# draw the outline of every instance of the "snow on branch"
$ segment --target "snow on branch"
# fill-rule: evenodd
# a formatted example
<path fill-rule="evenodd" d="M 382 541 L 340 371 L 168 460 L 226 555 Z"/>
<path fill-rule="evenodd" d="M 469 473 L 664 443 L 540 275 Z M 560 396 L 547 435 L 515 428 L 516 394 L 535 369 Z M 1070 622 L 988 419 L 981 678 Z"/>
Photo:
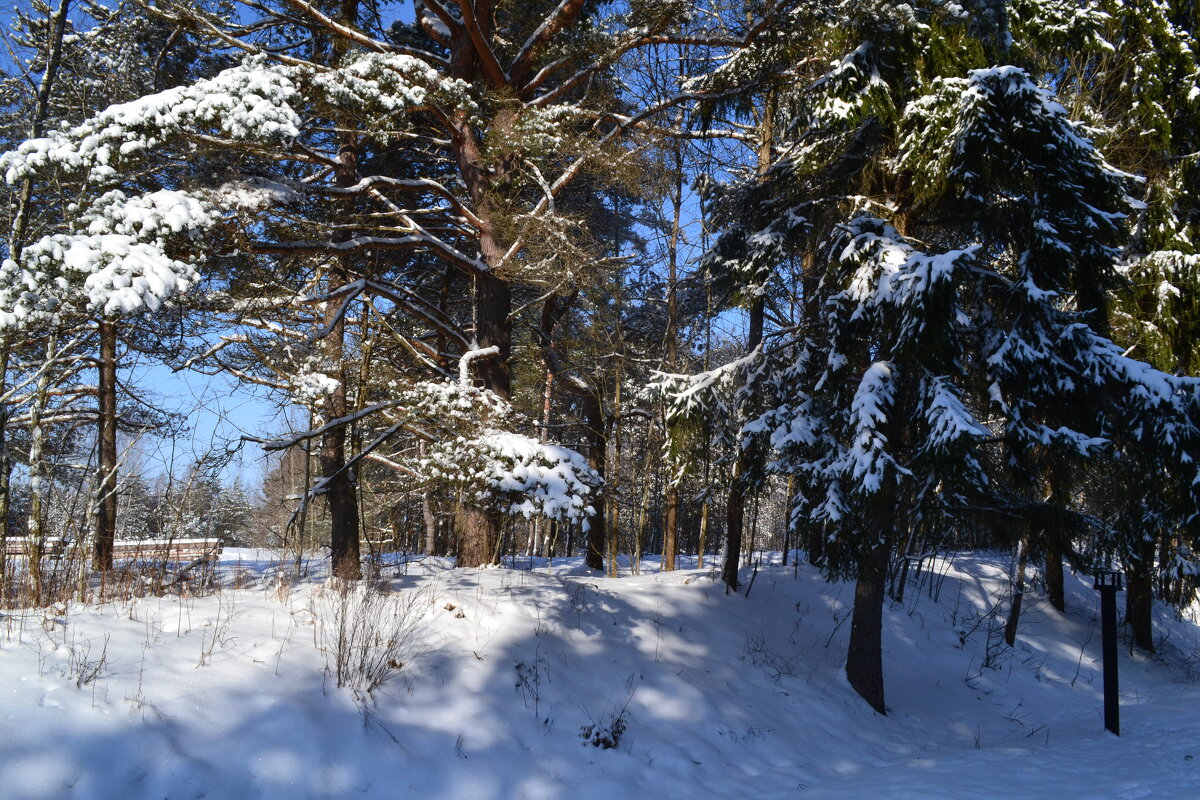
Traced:
<path fill-rule="evenodd" d="M 88 309 L 108 315 L 156 309 L 166 300 L 189 289 L 198 280 L 193 264 L 168 255 L 169 240 L 189 236 L 214 224 L 217 212 L 210 204 L 183 192 L 164 190 L 130 198 L 120 191 L 108 192 L 93 202 L 86 212 L 74 207 L 76 232 L 47 235 L 22 250 L 19 263 L 7 258 L 0 267 L 0 328 L 15 328 L 43 315 L 53 315 L 79 294 L 85 299 Z"/>
<path fill-rule="evenodd" d="M 409 55 L 357 52 L 334 69 L 318 70 L 310 67 L 296 68 L 297 80 L 311 85 L 330 106 L 352 110 L 358 114 L 375 112 L 387 115 L 391 124 L 395 125 L 395 116 L 435 104 L 473 111 L 475 106 L 470 96 L 470 85 L 460 79 L 444 77 L 438 70 L 423 60 Z"/>
<path fill-rule="evenodd" d="M 470 384 L 469 367 L 471 361 L 481 358 L 497 356 L 501 352 L 498 346 L 493 345 L 489 347 L 471 350 L 463 354 L 459 361 L 458 376 L 460 386 L 465 387 Z"/>
<path fill-rule="evenodd" d="M 602 480 L 582 455 L 568 448 L 543 442 L 517 433 L 492 430 L 471 438 L 462 438 L 430 448 L 427 458 L 421 460 L 419 472 L 433 479 L 449 480 L 462 485 L 474 494 L 477 500 L 493 505 L 503 513 L 523 516 L 527 519 L 535 515 L 563 521 L 580 521 L 585 529 L 596 510 L 590 503 L 592 495 L 602 484 Z"/>
<path fill-rule="evenodd" d="M 139 98 L 133 101 L 114 105 L 80 125 L 55 132 L 46 137 L 25 141 L 17 149 L 0 156 L 0 169 L 10 185 L 52 168 L 84 173 L 91 182 L 105 182 L 118 176 L 117 164 L 122 158 L 143 154 L 178 134 L 216 132 L 236 141 L 283 142 L 299 136 L 301 120 L 289 103 L 298 97 L 299 90 L 289 75 L 291 68 L 267 64 L 264 57 L 252 56 L 236 67 L 222 71 L 213 77 Z"/>
<path fill-rule="evenodd" d="M 732 394 L 742 376 L 749 372 L 762 355 L 761 347 L 731 362 L 697 374 L 687 375 L 654 371 L 647 389 L 649 393 L 663 398 L 667 404 L 667 419 L 683 421 L 710 415 L 726 415 L 732 413 Z"/>
<path fill-rule="evenodd" d="M 853 441 L 847 456 L 850 474 L 865 494 L 874 494 L 881 489 L 888 466 L 902 474 L 911 474 L 896 462 L 888 452 L 888 438 L 880 429 L 887 423 L 894 404 L 895 384 L 895 368 L 891 363 L 881 361 L 873 364 L 864 372 L 854 396 L 850 412 L 850 426 L 853 432 Z"/>

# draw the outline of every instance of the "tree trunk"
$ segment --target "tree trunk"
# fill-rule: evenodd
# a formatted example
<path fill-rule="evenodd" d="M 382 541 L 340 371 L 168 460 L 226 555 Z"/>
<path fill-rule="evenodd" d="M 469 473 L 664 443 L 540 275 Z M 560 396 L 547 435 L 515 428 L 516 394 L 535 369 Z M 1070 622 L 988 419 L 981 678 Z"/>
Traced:
<path fill-rule="evenodd" d="M 550 537 L 552 521 L 535 517 L 530 523 L 529 555 L 532 563 L 532 558 L 540 552 L 544 553 L 543 557 L 549 559 Z M 542 408 L 541 418 L 538 425 L 539 431 L 539 441 L 544 442 L 548 441 L 551 421 L 554 378 L 553 373 L 549 366 L 544 364 L 545 377 L 543 385 Z"/>
<path fill-rule="evenodd" d="M 49 112 L 51 97 L 60 61 L 71 0 L 60 0 L 59 5 L 47 21 L 50 32 L 43 73 L 39 86 L 29 130 L 29 140 L 42 137 Z M 7 446 L 8 404 L 0 404 L 0 588 L 6 573 L 6 543 L 11 502 L 11 463 Z M 8 257 L 15 262 L 20 263 L 28 224 L 30 207 L 33 199 L 33 178 L 27 176 L 22 182 L 9 238 Z M 6 336 L 0 346 L 0 385 L 6 384 L 10 342 Z M 35 559 L 31 566 L 31 575 L 36 574 L 40 591 L 40 566 Z M 52 355 L 55 347 L 49 346 L 46 351 Z M 31 481 L 33 476 L 31 456 Z M 43 369 L 50 369 L 47 363 Z"/>
<path fill-rule="evenodd" d="M 322 478 L 322 492 L 327 499 L 331 529 L 331 570 L 333 575 L 346 580 L 358 580 L 361 576 L 359 530 L 359 510 L 353 468 L 347 468 L 346 455 L 347 426 L 343 424 L 334 427 L 322 435 L 319 458 Z M 340 303 L 330 302 L 326 304 L 325 323 L 329 331 L 324 341 L 326 357 L 336 374 L 338 387 L 325 398 L 325 414 L 327 421 L 345 417 L 349 410 L 346 386 L 348 375 L 345 365 L 345 322 Z M 338 186 L 347 187 L 355 184 L 357 172 L 357 150 L 352 142 L 346 142 L 339 151 L 339 166 L 336 182 Z M 330 291 L 339 288 L 350 280 L 344 261 L 339 260 L 331 270 L 328 283 Z M 337 231 L 333 240 L 350 238 L 351 231 Z"/>
<path fill-rule="evenodd" d="M 786 567 L 789 561 L 791 542 L 792 525 L 791 518 L 791 509 L 793 502 L 794 480 L 794 476 L 789 475 L 787 479 L 783 537 L 783 556 L 781 566 Z"/>
<path fill-rule="evenodd" d="M 738 453 L 731 478 L 726 509 L 726 553 L 722 576 L 728 587 L 734 590 L 738 589 L 738 569 L 743 537 L 745 501 L 748 489 L 745 477 L 749 467 L 748 455 L 741 445 L 740 430 L 737 436 Z M 773 93 L 767 94 L 758 127 L 757 173 L 764 176 L 770 165 L 772 157 L 774 100 Z M 749 310 L 747 352 L 752 351 L 762 343 L 765 314 L 764 298 L 760 294 L 752 300 Z"/>
<path fill-rule="evenodd" d="M 729 588 L 736 591 L 738 587 L 738 571 L 742 546 L 744 515 L 744 492 L 741 479 L 741 469 L 743 465 L 743 456 L 740 450 L 735 466 L 726 505 L 725 558 L 722 571 L 722 578 Z"/>
<path fill-rule="evenodd" d="M 331 536 L 331 570 L 333 575 L 346 580 L 361 579 L 360 546 L 360 519 L 354 467 L 347 467 L 346 456 L 347 425 L 333 427 L 322 436 L 320 451 L 322 490 L 326 497 L 330 514 Z M 349 410 L 346 385 L 349 376 L 345 363 L 345 320 L 341 313 L 340 303 L 330 302 L 326 304 L 325 323 L 329 332 L 324 341 L 326 358 L 336 374 L 339 386 L 325 400 L 326 419 L 330 420 L 345 417 Z M 340 140 L 335 179 L 336 186 L 347 189 L 358 181 L 359 141 L 354 133 L 343 133 Z M 349 281 L 348 257 L 339 257 L 330 272 L 328 286 L 330 290 L 338 289 Z M 340 0 L 338 7 L 339 21 L 349 27 L 358 24 L 359 0 Z M 348 42 L 341 36 L 334 40 L 334 60 L 338 61 L 349 48 Z M 355 234 L 350 228 L 333 231 L 332 241 L 349 241 Z M 353 200 L 347 200 L 344 207 L 348 211 L 352 209 Z"/>
<path fill-rule="evenodd" d="M 1053 534 L 1046 538 L 1045 546 L 1046 550 L 1045 576 L 1048 600 L 1058 611 L 1065 612 L 1065 593 L 1062 549 L 1057 537 Z"/>
<path fill-rule="evenodd" d="M 1172 570 L 1160 569 L 1157 576 L 1156 588 L 1157 598 L 1162 602 L 1172 605 L 1178 605 L 1182 602 L 1181 593 L 1182 587 L 1179 580 L 1178 570 Z M 1175 545 L 1175 540 L 1170 535 L 1162 535 L 1158 544 L 1158 563 L 1161 567 L 1170 563 L 1172 551 Z"/>
<path fill-rule="evenodd" d="M 356 494 L 351 476 L 353 470 L 345 468 L 346 426 L 337 426 L 322 436 L 320 455 L 324 492 L 330 513 L 332 574 L 347 581 L 361 578 L 358 506 Z M 340 416 L 345 410 L 345 388 L 340 389 L 326 400 L 331 416 Z"/>
<path fill-rule="evenodd" d="M 845 671 L 852 687 L 880 714 L 886 714 L 882 658 L 882 622 L 890 553 L 900 534 L 909 532 L 911 528 L 900 500 L 900 491 L 897 481 L 889 476 L 868 504 L 863 531 L 872 547 L 867 553 L 859 555 L 852 627 Z M 900 421 L 911 416 L 913 405 L 909 399 L 912 379 L 901 375 L 895 402 L 884 430 L 887 440 L 902 453 L 908 448 Z"/>
<path fill-rule="evenodd" d="M 1126 604 L 1126 622 L 1130 627 L 1134 643 L 1140 648 L 1150 653 L 1154 652 L 1152 615 L 1153 605 L 1153 569 L 1155 544 L 1153 540 L 1145 540 L 1137 547 L 1127 573 Z"/>
<path fill-rule="evenodd" d="M 579 398 L 584 419 L 585 437 L 587 442 L 589 465 L 601 479 L 601 486 L 592 498 L 593 513 L 587 522 L 585 560 L 589 568 L 603 571 L 605 548 L 609 544 L 607 535 L 608 499 L 613 489 L 605 485 L 608 438 L 602 402 L 601 386 L 577 374 L 563 371 L 553 346 L 553 334 L 561 316 L 574 301 L 576 293 L 564 302 L 554 295 L 546 298 L 543 305 L 539 330 L 540 345 L 547 370 L 561 380 L 562 386 Z M 612 543 L 609 565 L 615 570 L 616 562 L 616 545 Z M 620 372 L 618 368 L 616 404 L 620 408 Z M 619 473 L 620 450 L 620 431 L 618 427 L 617 432 L 618 440 L 617 462 Z"/>
<path fill-rule="evenodd" d="M 619 357 L 616 364 L 612 415 L 613 421 L 612 438 L 615 470 L 612 474 L 611 485 L 603 483 L 600 489 L 606 513 L 607 573 L 610 577 L 618 577 L 620 516 L 621 466 L 623 455 L 622 398 L 623 362 Z M 597 453 L 600 477 L 606 481 L 609 474 L 606 469 L 607 449 L 607 438 L 602 443 L 597 441 L 594 446 L 603 446 Z M 594 382 L 593 388 L 598 408 L 602 401 L 601 382 Z M 599 413 L 596 422 L 603 425 L 605 421 L 603 413 Z M 617 340 L 621 341 L 620 324 L 618 320 L 617 327 Z M 620 313 L 618 304 L 618 319 Z M 607 432 L 602 428 L 601 433 Z"/>
<path fill-rule="evenodd" d="M 673 183 L 671 197 L 673 217 L 667 245 L 667 322 L 665 336 L 666 349 L 665 362 L 668 370 L 677 371 L 677 330 L 678 308 L 677 296 L 678 282 L 678 246 L 681 234 L 681 220 L 683 176 L 682 145 L 675 139 L 673 152 L 674 160 Z M 664 539 L 661 568 L 665 571 L 675 571 L 678 546 L 679 483 L 683 476 L 672 473 L 668 478 L 665 502 Z M 668 463 L 671 470 L 677 470 L 680 464 Z M 668 432 L 668 440 L 673 441 L 672 433 Z M 687 458 L 681 454 L 679 458 Z"/>
<path fill-rule="evenodd" d="M 1008 618 L 1005 627 L 1005 640 L 1009 647 L 1014 646 L 1025 592 L 1025 581 L 1030 537 L 1026 535 L 1019 544 L 1019 553 Z"/>
<path fill-rule="evenodd" d="M 640 569 L 642 557 L 646 523 L 649 501 L 650 480 L 643 474 L 641 497 L 637 513 L 637 519 L 633 541 L 631 570 L 633 574 L 640 574 Z"/>
<path fill-rule="evenodd" d="M 60 0 L 59 6 L 48 21 L 50 35 L 43 74 L 39 84 L 36 102 L 29 130 L 29 139 L 42 138 L 50 106 L 50 100 L 60 62 L 70 4 L 70 0 Z M 23 180 L 18 199 L 16 212 L 10 233 L 9 256 L 15 262 L 20 262 L 29 218 L 29 211 L 32 201 L 33 179 L 28 177 Z"/>
<path fill-rule="evenodd" d="M 92 565 L 97 570 L 103 571 L 112 569 L 114 544 L 117 524 L 117 401 L 116 366 L 117 326 L 111 318 L 102 318 L 99 323 L 99 348 L 98 457 L 99 477 L 96 502 L 96 525 Z"/>
<path fill-rule="evenodd" d="M 463 502 L 459 508 L 455 518 L 456 536 L 459 542 L 459 551 L 456 564 L 461 567 L 474 567 L 489 566 L 497 563 L 500 539 L 500 523 L 499 514 L 476 504 Z"/>
<path fill-rule="evenodd" d="M 824 532 L 821 525 L 808 521 L 807 526 L 806 547 L 808 563 L 814 566 L 821 566 L 824 562 L 824 553 L 825 539 Z"/>
<path fill-rule="evenodd" d="M 436 555 L 436 537 L 437 529 L 436 518 L 433 512 L 432 505 L 427 491 L 422 494 L 422 514 L 425 531 L 425 536 L 424 549 L 426 554 L 431 556 Z"/>
<path fill-rule="evenodd" d="M 678 527 L 679 495 L 678 487 L 669 482 L 666 494 L 662 570 L 671 571 L 676 569 L 676 562 Z"/>
<path fill-rule="evenodd" d="M 607 444 L 602 408 L 598 397 L 594 393 L 581 396 L 589 451 L 589 465 L 604 479 L 606 468 L 605 464 Z M 603 492 L 593 500 L 597 512 L 589 520 L 590 525 L 587 534 L 587 549 L 585 558 L 587 566 L 592 569 L 604 570 L 604 551 L 607 539 L 605 503 L 607 492 Z"/>
<path fill-rule="evenodd" d="M 878 544 L 858 567 L 851 632 L 846 664 L 846 674 L 851 685 L 879 714 L 886 714 L 882 661 L 882 622 L 887 570 L 888 546 Z"/>
<path fill-rule="evenodd" d="M 477 276 L 476 288 L 477 341 L 480 348 L 497 347 L 500 353 L 496 356 L 474 362 L 484 387 L 503 399 L 508 400 L 511 395 L 511 378 L 509 362 L 511 354 L 511 325 L 510 314 L 512 310 L 511 290 L 507 282 L 491 274 Z M 488 263 L 498 263 L 503 254 L 493 243 L 484 253 L 491 253 Z"/>
<path fill-rule="evenodd" d="M 7 402 L 0 402 L 0 592 L 6 584 L 7 570 L 7 539 L 9 530 L 10 490 L 11 470 L 8 449 L 7 430 L 9 411 Z M 6 385 L 10 352 L 7 335 L 0 342 L 0 394 L 4 393 Z"/>
<path fill-rule="evenodd" d="M 509 284 L 490 273 L 476 277 L 476 340 L 479 348 L 498 347 L 499 355 L 473 362 L 485 388 L 505 400 L 510 399 L 511 387 L 509 360 L 511 352 L 511 293 Z M 457 535 L 460 542 L 460 550 L 456 565 L 460 567 L 479 567 L 497 563 L 499 552 L 501 520 L 498 512 L 464 502 L 459 507 L 460 518 L 456 520 Z M 498 263 L 502 255 L 497 244 L 488 237 L 483 237 L 482 250 L 489 263 Z"/>
<path fill-rule="evenodd" d="M 47 407 L 51 372 L 57 353 L 57 335 L 53 333 L 46 339 L 45 356 L 36 384 L 36 391 L 29 410 L 30 440 L 29 462 L 30 484 L 30 510 L 28 522 L 29 542 L 28 566 L 34 606 L 42 606 L 44 590 L 41 557 L 44 549 L 45 527 L 44 499 L 48 486 L 48 472 L 45 459 L 46 432 L 43 417 Z"/>
<path fill-rule="evenodd" d="M 749 454 L 741 447 L 739 434 L 738 454 L 731 479 L 726 509 L 726 552 L 722 575 L 723 579 L 730 589 L 736 590 L 738 586 L 738 568 L 743 539 L 745 502 L 748 491 L 747 482 L 744 477 L 749 468 Z M 762 340 L 765 310 L 763 300 L 760 296 L 753 303 L 750 310 L 748 350 L 753 350 L 758 347 Z"/>

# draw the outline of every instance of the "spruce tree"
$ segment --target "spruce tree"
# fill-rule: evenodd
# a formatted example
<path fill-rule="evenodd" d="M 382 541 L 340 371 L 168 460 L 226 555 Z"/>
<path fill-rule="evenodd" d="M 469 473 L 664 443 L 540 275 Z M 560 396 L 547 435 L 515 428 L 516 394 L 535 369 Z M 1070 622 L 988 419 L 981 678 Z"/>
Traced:
<path fill-rule="evenodd" d="M 1129 358 L 1108 339 L 1111 294 L 1122 286 L 1118 268 L 1132 179 L 1103 160 L 1082 126 L 1024 70 L 1015 66 L 981 68 L 988 53 L 1004 51 L 995 29 L 949 7 L 877 3 L 842 18 L 838 36 L 846 55 L 795 100 L 790 143 L 766 176 L 731 188 L 729 206 L 745 209 L 728 227 L 716 251 L 731 275 L 771 274 L 788 252 L 808 258 L 802 290 L 807 313 L 802 330 L 765 354 L 758 384 L 773 387 L 775 406 L 742 430 L 778 449 L 777 469 L 796 477 L 795 521 L 821 532 L 828 574 L 857 580 L 847 673 L 851 683 L 878 711 L 885 712 L 880 633 L 889 560 L 919 539 L 929 545 L 948 539 L 957 525 L 986 525 L 999 532 L 1018 519 L 1025 548 L 1072 553 L 1075 532 L 1094 524 L 1076 498 L 1083 469 L 1127 451 L 1123 437 L 1159 443 L 1161 463 L 1188 469 L 1188 384 Z"/>

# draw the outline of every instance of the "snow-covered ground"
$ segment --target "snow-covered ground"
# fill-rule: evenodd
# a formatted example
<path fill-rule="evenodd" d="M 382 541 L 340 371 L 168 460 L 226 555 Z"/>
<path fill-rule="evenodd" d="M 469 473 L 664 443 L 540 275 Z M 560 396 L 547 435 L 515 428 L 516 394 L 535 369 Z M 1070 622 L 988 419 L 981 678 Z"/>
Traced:
<path fill-rule="evenodd" d="M 749 596 L 726 595 L 709 571 L 645 572 L 613 580 L 587 574 L 578 562 L 535 563 L 536 569 L 454 570 L 438 559 L 385 570 L 386 608 L 368 611 L 377 629 L 398 631 L 397 674 L 372 694 L 335 685 L 338 606 L 358 607 L 312 578 L 283 584 L 270 552 L 230 549 L 222 557 L 223 588 L 210 596 L 155 598 L 42 612 L 5 612 L 0 619 L 0 798 L 419 798 L 630 798 L 698 795 L 747 798 L 1200 797 L 1200 627 L 1164 612 L 1156 620 L 1163 645 L 1153 659 L 1121 649 L 1122 738 L 1103 732 L 1098 603 L 1089 579 L 1070 578 L 1067 616 L 1031 602 L 1015 650 L 1003 647 L 999 619 L 986 615 L 1003 593 L 1005 565 L 995 556 L 961 556 L 886 613 L 885 660 L 888 717 L 878 716 L 849 689 L 842 672 L 853 587 L 825 583 L 811 567 L 763 566 Z M 589 743 L 606 737 L 616 743 L 609 750 Z"/>

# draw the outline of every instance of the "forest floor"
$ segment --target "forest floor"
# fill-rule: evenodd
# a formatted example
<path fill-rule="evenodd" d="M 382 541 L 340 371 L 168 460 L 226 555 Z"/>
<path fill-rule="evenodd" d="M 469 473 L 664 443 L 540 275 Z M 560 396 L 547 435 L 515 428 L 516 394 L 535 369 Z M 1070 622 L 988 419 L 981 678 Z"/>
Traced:
<path fill-rule="evenodd" d="M 218 569 L 216 591 L 0 614 L 0 796 L 13 800 L 41 798 L 464 798 L 602 798 L 606 800 L 659 797 L 822 798 L 1197 798 L 1200 794 L 1200 630 L 1195 617 L 1157 610 L 1158 655 L 1149 657 L 1120 646 L 1121 738 L 1103 731 L 1098 599 L 1089 578 L 1069 575 L 1066 616 L 1030 594 L 1015 649 L 1002 644 L 1007 564 L 996 554 L 969 554 L 936 565 L 885 611 L 884 650 L 888 716 L 875 714 L 849 687 L 842 672 L 854 587 L 825 581 L 811 566 L 779 566 L 780 553 L 765 558 L 748 594 L 728 595 L 709 569 L 662 573 L 647 561 L 641 574 L 612 579 L 590 575 L 577 560 L 518 562 L 522 569 L 455 570 L 438 558 L 388 566 L 375 591 L 340 594 L 307 565 L 300 578 L 284 579 L 275 554 L 227 548 Z"/>

